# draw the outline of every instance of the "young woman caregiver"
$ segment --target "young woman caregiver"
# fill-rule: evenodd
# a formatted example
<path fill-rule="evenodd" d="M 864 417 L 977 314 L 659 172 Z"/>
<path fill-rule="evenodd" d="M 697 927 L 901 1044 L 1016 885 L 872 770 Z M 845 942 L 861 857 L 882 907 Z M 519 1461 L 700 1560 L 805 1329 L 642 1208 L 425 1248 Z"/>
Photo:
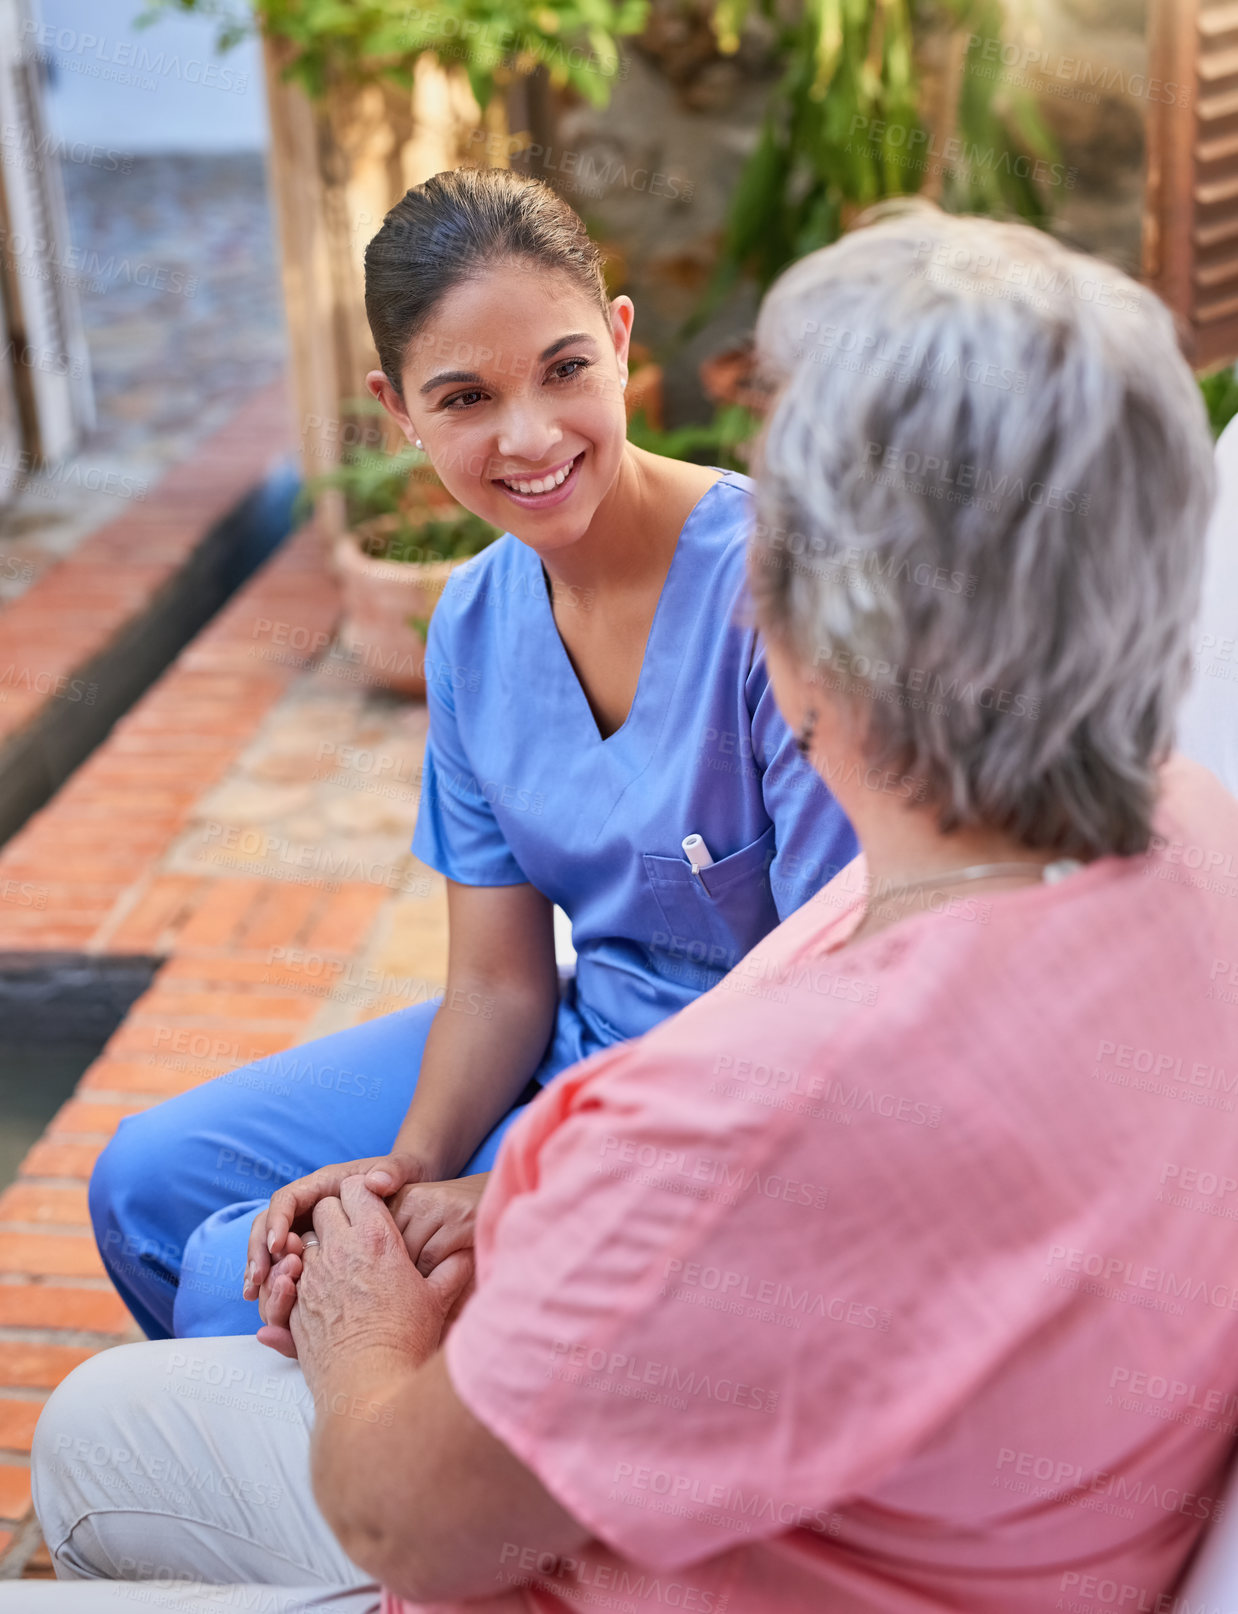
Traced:
<path fill-rule="evenodd" d="M 295 1223 L 358 1170 L 389 1200 L 423 1272 L 472 1239 L 473 1213 L 504 1130 L 539 1087 L 591 1052 L 643 1033 L 697 997 L 856 854 L 851 826 L 779 715 L 755 632 L 739 609 L 754 491 L 749 477 L 651 454 L 626 441 L 623 394 L 635 305 L 626 295 L 608 299 L 599 254 L 576 213 L 545 184 L 497 169 L 445 171 L 405 194 L 366 250 L 366 306 L 382 367 L 366 383 L 410 441 L 421 443 L 451 496 L 506 534 L 454 574 L 432 618 L 426 658 L 430 728 L 412 851 L 447 878 L 450 941 L 443 1002 L 416 1005 L 228 1073 L 123 1121 L 91 1177 L 90 1212 L 104 1263 L 135 1317 L 151 1338 L 250 1333 L 259 1326 L 257 1292 Z M 553 945 L 553 904 L 571 917 L 576 977 L 561 997 Z"/>

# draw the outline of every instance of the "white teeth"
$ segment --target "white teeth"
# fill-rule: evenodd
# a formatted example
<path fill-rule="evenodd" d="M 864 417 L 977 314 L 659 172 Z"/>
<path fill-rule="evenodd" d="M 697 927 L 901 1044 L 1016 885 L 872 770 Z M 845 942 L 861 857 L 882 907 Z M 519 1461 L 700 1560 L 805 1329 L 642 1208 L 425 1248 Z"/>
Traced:
<path fill-rule="evenodd" d="M 562 484 L 571 473 L 575 463 L 574 459 L 554 476 L 530 481 L 517 481 L 502 479 L 508 487 L 523 494 L 540 494 Z"/>

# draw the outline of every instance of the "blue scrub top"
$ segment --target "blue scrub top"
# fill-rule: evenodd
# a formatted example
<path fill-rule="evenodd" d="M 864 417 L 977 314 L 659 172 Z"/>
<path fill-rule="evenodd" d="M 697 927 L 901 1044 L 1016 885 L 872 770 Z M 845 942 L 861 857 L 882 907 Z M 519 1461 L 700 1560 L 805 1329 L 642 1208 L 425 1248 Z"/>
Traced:
<path fill-rule="evenodd" d="M 425 663 L 430 724 L 412 852 L 422 861 L 462 885 L 495 886 L 529 882 L 569 914 L 577 956 L 575 983 L 560 1006 L 555 1034 L 536 1075 L 543 1082 L 587 1054 L 646 1031 L 714 985 L 745 953 L 857 854 L 852 826 L 815 770 L 802 759 L 775 703 L 756 629 L 743 620 L 745 550 L 754 507 L 752 478 L 724 470 L 685 520 L 655 613 L 633 704 L 623 726 L 604 740 L 557 630 L 540 557 L 510 533 L 454 571 L 431 618 Z M 693 873 L 680 844 L 693 831 L 702 835 L 715 863 L 699 877 Z"/>

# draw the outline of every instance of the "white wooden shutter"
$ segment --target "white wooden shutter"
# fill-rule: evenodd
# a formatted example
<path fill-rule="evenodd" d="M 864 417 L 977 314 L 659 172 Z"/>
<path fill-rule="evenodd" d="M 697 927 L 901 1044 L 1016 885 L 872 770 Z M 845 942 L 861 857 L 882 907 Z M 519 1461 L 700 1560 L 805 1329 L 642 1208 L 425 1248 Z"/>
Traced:
<path fill-rule="evenodd" d="M 77 291 L 59 163 L 44 115 L 40 67 L 33 46 L 40 20 L 36 0 L 0 0 L 0 147 L 0 225 L 4 233 L 0 251 L 7 330 L 3 344 L 13 382 L 26 451 L 31 460 L 54 462 L 72 451 L 95 422 L 89 362 Z"/>

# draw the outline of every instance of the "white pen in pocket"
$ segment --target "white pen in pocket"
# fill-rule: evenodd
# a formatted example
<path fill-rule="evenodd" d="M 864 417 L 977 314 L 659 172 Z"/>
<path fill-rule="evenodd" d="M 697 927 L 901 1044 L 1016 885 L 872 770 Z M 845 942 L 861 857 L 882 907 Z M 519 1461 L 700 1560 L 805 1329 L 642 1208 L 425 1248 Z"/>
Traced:
<path fill-rule="evenodd" d="M 714 861 L 701 835 L 694 833 L 683 838 L 681 845 L 694 874 L 699 875 L 702 870 L 711 867 Z"/>

